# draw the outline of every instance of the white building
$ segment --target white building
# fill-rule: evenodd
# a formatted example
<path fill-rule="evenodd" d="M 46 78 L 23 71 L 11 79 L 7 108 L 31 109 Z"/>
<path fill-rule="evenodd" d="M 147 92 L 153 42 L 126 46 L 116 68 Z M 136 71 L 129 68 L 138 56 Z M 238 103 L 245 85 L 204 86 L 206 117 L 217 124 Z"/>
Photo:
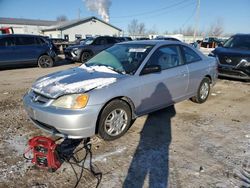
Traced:
<path fill-rule="evenodd" d="M 95 17 L 87 17 L 89 18 L 68 21 L 60 22 L 55 21 L 37 20 L 26 19 L 12 18 L 0 18 L 0 27 L 13 27 L 14 33 L 19 34 L 36 34 L 48 36 L 52 38 L 62 38 L 67 39 L 72 42 L 78 38 L 86 38 L 86 36 L 104 35 L 115 36 L 120 36 L 122 30 Z"/>
<path fill-rule="evenodd" d="M 0 28 L 5 27 L 12 27 L 14 31 L 14 33 L 19 34 L 34 34 L 38 35 L 42 34 L 42 29 L 44 29 L 52 25 L 54 25 L 58 23 L 55 21 L 37 20 L 30 19 L 14 18 L 0 18 Z"/>

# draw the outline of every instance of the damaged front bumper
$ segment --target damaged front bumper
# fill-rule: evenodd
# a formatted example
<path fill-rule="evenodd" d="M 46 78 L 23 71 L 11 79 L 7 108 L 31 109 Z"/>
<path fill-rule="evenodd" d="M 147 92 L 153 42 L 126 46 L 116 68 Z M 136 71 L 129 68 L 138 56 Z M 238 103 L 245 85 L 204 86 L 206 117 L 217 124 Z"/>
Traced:
<path fill-rule="evenodd" d="M 219 64 L 218 69 L 218 75 L 222 77 L 235 78 L 235 79 L 248 80 L 249 82 L 250 78 L 250 75 L 248 71 L 246 70 L 248 69 L 237 68 L 233 66 L 227 65 L 225 65 Z"/>
<path fill-rule="evenodd" d="M 88 106 L 83 109 L 79 110 L 61 109 L 50 106 L 52 101 L 48 101 L 42 104 L 33 101 L 33 100 L 29 94 L 26 94 L 23 99 L 24 106 L 27 113 L 29 117 L 36 126 L 41 129 L 53 135 L 68 138 L 72 138 L 76 139 L 81 138 L 85 138 L 93 136 L 95 133 L 98 114 L 101 108 L 101 105 Z"/>

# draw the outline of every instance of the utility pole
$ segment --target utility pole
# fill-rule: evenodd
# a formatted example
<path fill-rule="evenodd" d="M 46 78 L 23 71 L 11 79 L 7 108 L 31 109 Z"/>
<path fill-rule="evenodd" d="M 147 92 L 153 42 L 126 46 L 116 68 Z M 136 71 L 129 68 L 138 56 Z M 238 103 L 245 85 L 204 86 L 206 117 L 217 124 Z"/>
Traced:
<path fill-rule="evenodd" d="M 78 9 L 78 20 L 80 20 L 81 16 L 81 11 L 79 7 Z"/>
<path fill-rule="evenodd" d="M 200 11 L 200 0 L 197 0 L 196 14 L 195 23 L 194 34 L 193 39 L 195 43 L 196 39 L 197 33 L 199 29 L 199 25 Z"/>

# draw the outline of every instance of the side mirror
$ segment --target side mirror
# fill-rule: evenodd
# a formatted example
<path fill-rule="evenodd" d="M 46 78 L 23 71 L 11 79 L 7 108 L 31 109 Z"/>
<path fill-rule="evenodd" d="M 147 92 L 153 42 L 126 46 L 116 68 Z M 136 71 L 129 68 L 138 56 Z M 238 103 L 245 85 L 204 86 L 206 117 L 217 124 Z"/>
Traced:
<path fill-rule="evenodd" d="M 220 42 L 218 42 L 217 46 L 219 47 L 223 47 L 223 44 Z"/>
<path fill-rule="evenodd" d="M 144 74 L 154 73 L 161 72 L 161 66 L 159 65 L 146 65 L 141 72 L 140 75 L 146 75 Z"/>

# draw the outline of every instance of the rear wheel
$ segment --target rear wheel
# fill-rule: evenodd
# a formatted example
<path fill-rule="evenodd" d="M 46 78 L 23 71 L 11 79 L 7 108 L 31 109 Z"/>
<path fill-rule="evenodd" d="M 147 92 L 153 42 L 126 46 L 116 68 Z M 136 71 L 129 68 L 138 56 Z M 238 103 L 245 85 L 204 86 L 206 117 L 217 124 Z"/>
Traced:
<path fill-rule="evenodd" d="M 53 66 L 54 62 L 52 58 L 48 55 L 43 55 L 39 57 L 38 62 L 38 66 L 42 68 L 48 68 Z"/>
<path fill-rule="evenodd" d="M 131 123 L 131 111 L 129 105 L 125 102 L 121 100 L 114 100 L 112 101 L 106 105 L 101 114 L 99 121 L 98 129 L 98 133 L 101 138 L 105 140 L 114 140 L 124 135 L 129 128 Z"/>
<path fill-rule="evenodd" d="M 88 52 L 83 52 L 80 59 L 82 63 L 84 63 L 92 57 L 92 53 Z"/>
<path fill-rule="evenodd" d="M 192 101 L 196 103 L 200 103 L 200 104 L 205 102 L 207 99 L 209 95 L 210 91 L 210 79 L 206 77 L 205 77 L 200 84 L 200 85 L 197 92 L 196 96 L 192 97 L 191 100 Z"/>

